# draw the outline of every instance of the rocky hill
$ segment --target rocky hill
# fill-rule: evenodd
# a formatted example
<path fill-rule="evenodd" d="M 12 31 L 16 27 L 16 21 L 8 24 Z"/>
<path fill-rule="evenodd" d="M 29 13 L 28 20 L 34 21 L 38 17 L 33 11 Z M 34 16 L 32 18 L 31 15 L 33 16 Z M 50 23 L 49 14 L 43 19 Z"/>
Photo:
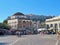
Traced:
<path fill-rule="evenodd" d="M 47 19 L 49 19 L 54 17 L 56 16 L 51 16 L 39 15 L 29 14 L 31 15 L 26 15 L 28 19 L 35 20 L 36 21 L 40 20 L 39 21 L 43 22 Z"/>

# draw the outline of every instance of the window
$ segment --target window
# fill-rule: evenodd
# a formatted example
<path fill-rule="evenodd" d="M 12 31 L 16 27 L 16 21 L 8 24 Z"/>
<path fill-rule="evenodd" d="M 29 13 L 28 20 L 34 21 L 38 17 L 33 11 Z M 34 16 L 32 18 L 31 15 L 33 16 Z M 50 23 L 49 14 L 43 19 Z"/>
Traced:
<path fill-rule="evenodd" d="M 57 24 L 55 24 L 55 28 L 57 28 Z"/>
<path fill-rule="evenodd" d="M 46 26 L 47 30 L 49 27 L 48 23 Z"/>
<path fill-rule="evenodd" d="M 25 25 L 22 26 L 25 28 Z"/>
<path fill-rule="evenodd" d="M 53 27 L 53 24 L 51 24 L 50 27 Z"/>
<path fill-rule="evenodd" d="M 58 28 L 57 24 L 55 24 L 55 30 L 59 29 Z"/>
<path fill-rule="evenodd" d="M 56 33 L 58 29 L 58 24 L 55 24 L 55 28 L 54 26 L 55 30 Z"/>
<path fill-rule="evenodd" d="M 25 23 L 25 21 L 22 22 Z"/>
<path fill-rule="evenodd" d="M 19 17 L 20 16 L 16 16 L 17 20 Z"/>
<path fill-rule="evenodd" d="M 20 28 L 22 28 L 21 24 L 19 27 Z"/>
<path fill-rule="evenodd" d="M 16 28 L 16 25 L 15 26 Z"/>
<path fill-rule="evenodd" d="M 18 21 L 21 22 L 21 20 Z"/>

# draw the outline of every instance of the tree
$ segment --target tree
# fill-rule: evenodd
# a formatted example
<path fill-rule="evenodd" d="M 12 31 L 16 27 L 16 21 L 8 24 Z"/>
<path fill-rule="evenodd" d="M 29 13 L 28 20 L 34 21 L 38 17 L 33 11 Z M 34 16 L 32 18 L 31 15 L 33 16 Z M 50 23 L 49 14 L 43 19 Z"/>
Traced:
<path fill-rule="evenodd" d="M 3 24 L 7 24 L 7 20 L 5 20 L 4 19 Z"/>
<path fill-rule="evenodd" d="M 0 24 L 0 29 L 5 29 L 9 30 L 10 28 L 10 26 L 4 23 L 5 24 L 1 23 Z"/>
<path fill-rule="evenodd" d="M 3 23 L 0 23 L 0 29 L 5 29 L 9 30 L 10 28 L 10 27 L 7 22 L 7 20 L 4 20 Z"/>
<path fill-rule="evenodd" d="M 31 20 L 35 21 L 38 21 L 40 19 L 35 18 Z"/>
<path fill-rule="evenodd" d="M 45 27 L 46 26 L 45 22 L 42 22 L 42 27 Z"/>

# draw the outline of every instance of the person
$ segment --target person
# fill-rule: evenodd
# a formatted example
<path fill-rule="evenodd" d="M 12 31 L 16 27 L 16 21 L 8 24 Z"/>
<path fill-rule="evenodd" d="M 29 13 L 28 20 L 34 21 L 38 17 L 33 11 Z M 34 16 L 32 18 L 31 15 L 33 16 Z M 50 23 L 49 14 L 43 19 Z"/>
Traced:
<path fill-rule="evenodd" d="M 17 31 L 16 34 L 18 37 L 21 37 L 21 32 Z"/>
<path fill-rule="evenodd" d="M 57 37 L 58 41 L 60 37 L 60 33 L 58 31 L 57 33 Z"/>
<path fill-rule="evenodd" d="M 18 37 L 21 37 L 21 32 L 19 32 L 18 35 Z"/>

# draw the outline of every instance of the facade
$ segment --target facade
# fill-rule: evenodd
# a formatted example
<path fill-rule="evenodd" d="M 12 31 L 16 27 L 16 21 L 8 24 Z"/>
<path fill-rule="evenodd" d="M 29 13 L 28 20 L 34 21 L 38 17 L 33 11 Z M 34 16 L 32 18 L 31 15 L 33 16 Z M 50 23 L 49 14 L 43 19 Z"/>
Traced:
<path fill-rule="evenodd" d="M 12 30 L 24 30 L 32 28 L 31 27 L 32 20 L 28 20 L 26 16 L 23 14 L 19 12 L 18 12 L 13 15 L 9 17 L 8 21 L 8 25 L 10 25 Z"/>
<path fill-rule="evenodd" d="M 32 26 L 34 30 L 36 30 L 40 28 L 41 26 L 41 25 L 40 21 L 32 21 Z"/>
<path fill-rule="evenodd" d="M 46 19 L 46 23 L 45 21 L 46 25 L 46 28 L 49 30 L 56 31 L 54 32 L 60 31 L 60 16 L 56 17 L 50 19 Z"/>

